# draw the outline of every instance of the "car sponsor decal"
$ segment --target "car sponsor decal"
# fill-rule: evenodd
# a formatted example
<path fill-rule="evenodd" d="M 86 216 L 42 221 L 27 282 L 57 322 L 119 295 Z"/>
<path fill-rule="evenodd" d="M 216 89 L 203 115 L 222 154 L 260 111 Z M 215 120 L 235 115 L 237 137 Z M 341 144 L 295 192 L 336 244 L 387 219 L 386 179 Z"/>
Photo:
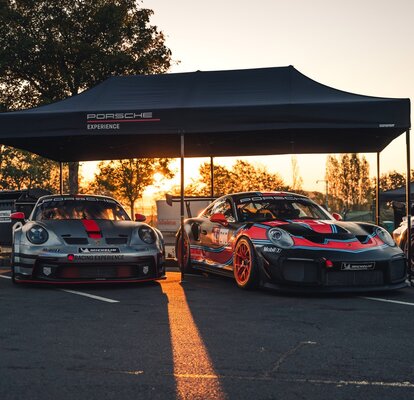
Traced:
<path fill-rule="evenodd" d="M 375 267 L 375 262 L 356 263 L 346 262 L 342 262 L 341 266 L 341 270 L 348 271 L 370 270 L 373 270 Z"/>
<path fill-rule="evenodd" d="M 0 213 L 0 223 L 10 223 L 11 221 L 10 214 L 11 216 L 11 210 L 1 210 Z"/>
<path fill-rule="evenodd" d="M 92 220 L 82 219 L 82 223 L 89 237 L 93 239 L 97 239 L 102 238 L 102 235 L 99 226 L 96 221 Z"/>
<path fill-rule="evenodd" d="M 62 250 L 59 248 L 43 248 L 42 251 L 50 253 L 58 253 Z"/>
<path fill-rule="evenodd" d="M 262 251 L 268 253 L 279 253 L 283 250 L 281 248 L 277 247 L 267 246 L 263 246 Z"/>
<path fill-rule="evenodd" d="M 228 241 L 228 237 L 229 229 L 217 227 L 213 227 L 212 232 L 212 242 L 216 244 L 223 245 L 227 243 Z"/>
<path fill-rule="evenodd" d="M 268 196 L 257 196 L 242 198 L 237 201 L 240 203 L 244 203 L 254 201 L 252 202 L 259 201 L 265 201 L 270 199 L 281 200 L 289 200 L 293 201 L 298 200 L 302 200 L 305 198 L 292 196 L 291 195 L 279 194 L 280 195 Z"/>
<path fill-rule="evenodd" d="M 124 255 L 120 254 L 75 254 L 74 256 L 74 260 L 79 261 L 119 261 L 124 259 Z"/>
<path fill-rule="evenodd" d="M 80 247 L 78 251 L 80 253 L 118 253 L 120 252 L 119 248 L 99 248 L 93 247 L 95 248 L 84 247 Z"/>

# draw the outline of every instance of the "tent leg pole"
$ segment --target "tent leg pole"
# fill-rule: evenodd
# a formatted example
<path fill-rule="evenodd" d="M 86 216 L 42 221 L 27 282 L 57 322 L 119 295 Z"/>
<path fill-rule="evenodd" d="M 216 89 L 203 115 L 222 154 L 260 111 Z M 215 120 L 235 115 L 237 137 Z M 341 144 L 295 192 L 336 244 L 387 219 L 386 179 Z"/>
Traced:
<path fill-rule="evenodd" d="M 377 164 L 376 183 L 376 192 L 375 199 L 376 197 L 375 212 L 375 219 L 376 225 L 380 225 L 380 201 L 379 197 L 380 187 L 380 154 L 381 153 L 377 152 Z"/>
<path fill-rule="evenodd" d="M 181 133 L 180 141 L 181 153 L 181 159 L 180 166 L 181 164 L 180 174 L 181 194 L 180 192 L 181 197 L 180 202 L 180 216 L 181 242 L 180 244 L 181 248 L 181 256 L 179 261 L 180 265 L 181 275 L 181 281 L 184 281 L 185 277 L 184 267 L 184 253 L 185 249 L 184 242 L 184 189 L 185 191 L 184 182 L 184 166 L 185 148 L 184 133 Z"/>
<path fill-rule="evenodd" d="M 214 195 L 214 163 L 213 158 L 215 157 L 210 157 L 210 180 L 211 196 L 213 199 Z"/>
<path fill-rule="evenodd" d="M 407 239 L 408 243 L 407 248 L 408 270 L 408 278 L 411 283 L 412 281 L 412 272 L 411 266 L 412 262 L 411 261 L 412 257 L 411 240 L 411 195 L 411 177 L 410 154 L 410 132 L 409 128 L 406 132 L 406 159 L 407 163 L 406 178 L 406 205 L 407 227 Z"/>
<path fill-rule="evenodd" d="M 61 162 L 59 163 L 60 175 L 60 194 L 63 194 L 63 163 Z"/>

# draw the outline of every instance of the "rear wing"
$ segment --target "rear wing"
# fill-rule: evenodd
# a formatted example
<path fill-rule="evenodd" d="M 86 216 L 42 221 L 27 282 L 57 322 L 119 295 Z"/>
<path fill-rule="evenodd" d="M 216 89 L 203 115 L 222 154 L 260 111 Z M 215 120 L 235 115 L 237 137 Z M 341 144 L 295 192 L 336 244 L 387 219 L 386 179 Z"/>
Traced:
<path fill-rule="evenodd" d="M 192 215 L 190 206 L 191 202 L 204 201 L 213 201 L 219 197 L 203 196 L 185 196 L 184 198 L 184 202 L 186 209 L 188 217 L 188 218 L 192 218 Z M 166 194 L 166 202 L 170 207 L 174 203 L 180 203 L 181 201 L 181 196 L 175 196 L 168 194 Z"/>

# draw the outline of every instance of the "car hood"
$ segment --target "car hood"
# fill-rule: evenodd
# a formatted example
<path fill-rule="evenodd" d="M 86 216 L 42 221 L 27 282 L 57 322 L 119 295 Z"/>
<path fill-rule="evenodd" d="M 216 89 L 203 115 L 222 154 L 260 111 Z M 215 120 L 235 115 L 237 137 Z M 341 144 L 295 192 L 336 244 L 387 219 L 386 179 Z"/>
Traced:
<path fill-rule="evenodd" d="M 334 238 L 343 240 L 347 240 L 355 238 L 364 241 L 375 232 L 376 226 L 372 224 L 364 223 L 349 222 L 328 220 L 309 220 L 297 219 L 299 220 L 279 221 L 271 221 L 263 223 L 265 225 L 269 227 L 278 227 L 285 230 L 294 236 L 298 236 L 307 238 L 313 241 L 322 241 L 326 238 Z"/>

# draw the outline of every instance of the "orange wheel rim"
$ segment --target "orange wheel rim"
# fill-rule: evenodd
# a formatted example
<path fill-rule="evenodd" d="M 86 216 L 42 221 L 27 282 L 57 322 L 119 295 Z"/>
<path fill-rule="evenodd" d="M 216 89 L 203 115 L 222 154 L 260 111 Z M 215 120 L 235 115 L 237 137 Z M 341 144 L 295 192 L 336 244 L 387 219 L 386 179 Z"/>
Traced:
<path fill-rule="evenodd" d="M 252 261 L 251 252 L 249 247 L 246 243 L 242 242 L 236 249 L 235 256 L 234 268 L 235 276 L 237 282 L 242 285 L 246 284 L 249 279 L 252 267 Z"/>

